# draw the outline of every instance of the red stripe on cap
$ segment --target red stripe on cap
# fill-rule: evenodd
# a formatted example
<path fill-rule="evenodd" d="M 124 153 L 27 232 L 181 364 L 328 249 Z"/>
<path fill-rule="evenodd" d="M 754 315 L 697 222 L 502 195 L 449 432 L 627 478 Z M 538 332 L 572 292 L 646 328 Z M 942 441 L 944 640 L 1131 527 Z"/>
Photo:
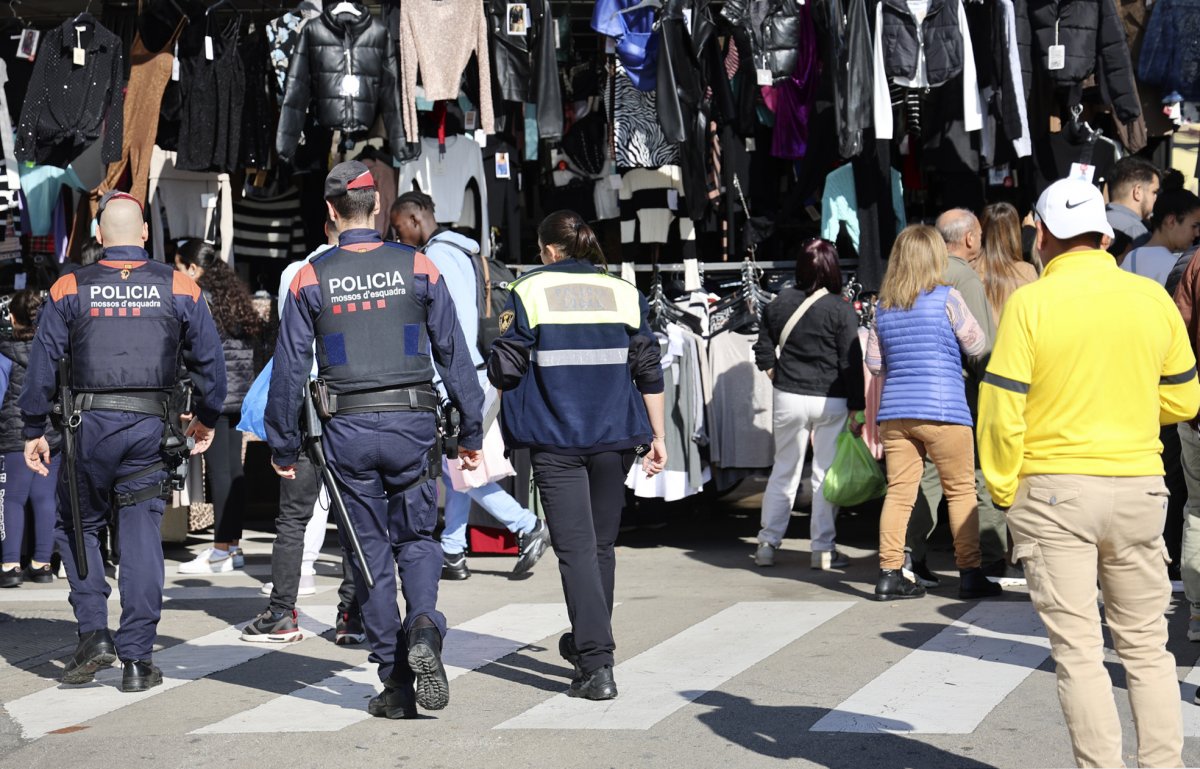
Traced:
<path fill-rule="evenodd" d="M 346 185 L 347 190 L 367 188 L 375 186 L 374 178 L 369 171 L 365 171 Z"/>

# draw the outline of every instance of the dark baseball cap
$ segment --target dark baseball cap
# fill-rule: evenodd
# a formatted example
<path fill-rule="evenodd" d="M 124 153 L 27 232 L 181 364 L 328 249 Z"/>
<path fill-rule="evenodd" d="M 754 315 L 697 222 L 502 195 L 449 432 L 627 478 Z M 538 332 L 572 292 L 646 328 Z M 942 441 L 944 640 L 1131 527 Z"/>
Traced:
<path fill-rule="evenodd" d="M 375 181 L 368 168 L 362 163 L 358 161 L 347 161 L 338 164 L 330 171 L 325 180 L 324 195 L 326 200 L 345 195 L 348 191 L 356 189 L 375 189 Z"/>
<path fill-rule="evenodd" d="M 138 204 L 140 210 L 143 208 L 142 203 L 129 193 L 115 190 L 113 190 L 104 194 L 99 202 L 97 212 L 97 217 L 102 215 L 108 203 L 113 200 L 129 200 Z"/>

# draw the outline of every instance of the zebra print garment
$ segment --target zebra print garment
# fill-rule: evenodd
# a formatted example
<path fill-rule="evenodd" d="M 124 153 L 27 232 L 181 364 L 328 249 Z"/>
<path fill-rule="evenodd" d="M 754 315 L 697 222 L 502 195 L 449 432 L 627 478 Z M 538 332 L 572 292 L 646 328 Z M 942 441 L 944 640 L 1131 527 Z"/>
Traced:
<path fill-rule="evenodd" d="M 668 141 L 663 134 L 657 115 L 655 92 L 642 92 L 634 87 L 618 58 L 615 70 L 615 89 L 606 89 L 606 95 L 615 92 L 615 104 L 609 104 L 609 114 L 613 116 L 615 143 L 616 163 L 619 168 L 654 168 L 679 164 L 679 149 L 677 144 Z"/>

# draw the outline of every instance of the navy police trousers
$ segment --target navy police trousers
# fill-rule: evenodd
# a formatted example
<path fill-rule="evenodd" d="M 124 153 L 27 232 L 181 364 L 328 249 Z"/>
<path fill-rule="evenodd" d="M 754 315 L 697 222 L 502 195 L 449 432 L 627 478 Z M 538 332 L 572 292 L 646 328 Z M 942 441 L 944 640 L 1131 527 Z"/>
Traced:
<path fill-rule="evenodd" d="M 166 476 L 165 469 L 117 486 L 116 479 L 142 471 L 160 460 L 164 424 L 160 418 L 134 413 L 110 411 L 89 411 L 82 414 L 82 422 L 76 434 L 78 492 L 88 570 L 87 580 L 80 579 L 75 564 L 75 541 L 68 494 L 68 473 L 64 465 L 59 476 L 59 545 L 70 586 L 70 599 L 81 634 L 109 627 L 107 601 L 111 591 L 105 575 L 98 537 L 114 504 L 115 492 L 131 492 L 162 483 Z M 166 501 L 154 498 L 117 511 L 119 549 L 122 555 L 119 576 L 121 620 L 114 639 L 120 660 L 150 660 L 161 612 L 164 569 L 160 527 Z"/>
<path fill-rule="evenodd" d="M 443 550 L 433 534 L 437 523 L 437 489 L 433 480 L 408 488 L 425 471 L 437 426 L 433 413 L 405 412 L 338 414 L 324 426 L 323 448 L 364 551 L 367 566 L 376 584 L 369 590 L 340 526 L 343 548 L 352 559 L 355 583 L 372 662 L 378 664 L 380 681 L 410 682 L 414 677 L 407 664 L 407 632 L 418 617 L 425 616 L 445 635 L 446 619 L 436 608 Z M 396 570 L 407 608 L 402 621 L 397 603 Z"/>

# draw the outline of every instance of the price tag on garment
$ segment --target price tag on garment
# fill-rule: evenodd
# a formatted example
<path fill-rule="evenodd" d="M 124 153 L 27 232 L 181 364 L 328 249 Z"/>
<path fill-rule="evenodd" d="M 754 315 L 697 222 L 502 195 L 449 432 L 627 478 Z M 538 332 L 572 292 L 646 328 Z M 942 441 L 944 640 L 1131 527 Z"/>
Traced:
<path fill-rule="evenodd" d="M 988 182 L 990 186 L 999 187 L 1006 186 L 1006 181 L 1009 177 L 1009 171 L 1007 163 L 993 167 L 988 170 Z"/>
<path fill-rule="evenodd" d="M 178 43 L 175 43 L 172 65 L 171 80 L 177 82 L 180 80 L 180 62 L 178 54 Z"/>
<path fill-rule="evenodd" d="M 622 177 L 618 174 L 613 174 L 608 177 L 608 184 L 611 189 L 619 191 L 622 187 Z"/>
<path fill-rule="evenodd" d="M 20 272 L 14 275 L 14 290 L 22 290 L 26 288 L 27 282 L 27 274 L 24 272 Z"/>
<path fill-rule="evenodd" d="M 340 91 L 343 96 L 353 97 L 359 95 L 360 89 L 360 77 L 357 75 L 350 74 L 342 77 Z"/>
<path fill-rule="evenodd" d="M 216 207 L 217 203 L 217 195 L 213 193 L 203 193 L 200 195 L 201 207 L 205 209 L 211 209 Z"/>
<path fill-rule="evenodd" d="M 747 137 L 745 140 L 746 152 L 752 152 L 756 151 L 756 142 L 754 137 Z"/>
<path fill-rule="evenodd" d="M 1071 163 L 1070 171 L 1067 178 L 1077 180 L 1093 183 L 1096 170 L 1096 166 L 1088 164 Z"/>
<path fill-rule="evenodd" d="M 474 110 L 467 110 L 464 115 L 464 127 L 466 131 L 471 132 L 477 128 L 477 112 Z"/>
<path fill-rule="evenodd" d="M 36 57 L 40 35 L 39 30 L 27 28 L 22 31 L 19 39 L 17 56 L 32 62 Z"/>
<path fill-rule="evenodd" d="M 506 152 L 497 152 L 495 156 L 495 177 L 498 179 L 511 179 L 510 153 Z"/>
<path fill-rule="evenodd" d="M 756 69 L 757 85 L 760 86 L 772 86 L 774 79 L 771 70 L 767 69 Z"/>
<path fill-rule="evenodd" d="M 560 29 L 559 24 L 559 19 L 556 18 L 553 20 L 554 24 L 554 34 L 555 48 L 556 50 L 560 49 L 561 45 Z"/>
<path fill-rule="evenodd" d="M 205 58 L 211 62 L 214 58 L 214 50 L 213 37 L 206 35 L 204 39 L 204 48 Z"/>
<path fill-rule="evenodd" d="M 679 206 L 679 194 L 677 190 L 673 189 L 667 189 L 667 206 L 672 211 L 677 211 Z"/>
<path fill-rule="evenodd" d="M 1065 46 L 1060 44 L 1052 45 L 1048 48 L 1048 61 L 1047 66 L 1048 70 L 1053 71 L 1061 70 L 1065 68 Z"/>
<path fill-rule="evenodd" d="M 86 54 L 85 49 L 77 47 L 72 49 L 72 57 L 73 65 L 78 66 L 84 66 L 86 59 Z"/>

